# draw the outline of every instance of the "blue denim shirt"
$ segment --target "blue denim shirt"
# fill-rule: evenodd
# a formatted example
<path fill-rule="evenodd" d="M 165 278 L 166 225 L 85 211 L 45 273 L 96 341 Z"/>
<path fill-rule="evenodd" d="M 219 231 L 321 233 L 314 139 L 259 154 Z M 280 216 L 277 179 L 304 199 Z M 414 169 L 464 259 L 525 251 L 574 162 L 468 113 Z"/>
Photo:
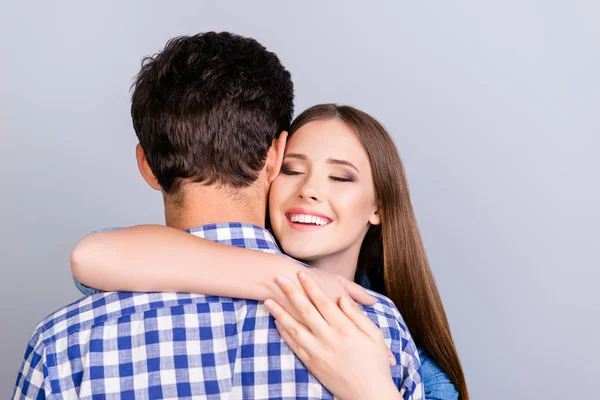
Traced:
<path fill-rule="evenodd" d="M 422 348 L 418 347 L 419 357 L 421 361 L 423 382 L 424 386 L 425 396 L 426 400 L 458 400 L 459 395 L 454 385 L 446 374 L 433 359 L 426 354 Z"/>

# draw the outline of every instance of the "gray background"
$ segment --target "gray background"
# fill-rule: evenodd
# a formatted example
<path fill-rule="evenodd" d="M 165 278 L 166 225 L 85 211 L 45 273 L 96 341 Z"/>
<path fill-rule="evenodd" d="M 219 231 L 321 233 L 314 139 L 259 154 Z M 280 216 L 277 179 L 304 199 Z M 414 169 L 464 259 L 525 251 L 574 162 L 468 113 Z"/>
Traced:
<path fill-rule="evenodd" d="M 228 30 L 254 37 L 278 54 L 295 80 L 298 111 L 318 102 L 350 103 L 375 115 L 392 131 L 406 166 L 419 223 L 474 399 L 589 398 L 600 374 L 598 328 L 599 206 L 600 6 L 599 1 L 471 1 L 450 2 L 383 2 L 355 5 L 345 2 L 99 2 L 95 5 L 72 2 L 39 2 L 35 5 L 4 1 L 0 6 L 0 164 L 2 235 L 0 250 L 3 274 L 0 284 L 0 318 L 3 328 L 0 343 L 0 396 L 9 396 L 29 337 L 39 319 L 77 297 L 67 259 L 76 240 L 97 227 L 163 222 L 161 198 L 139 178 L 134 159 L 135 138 L 129 116 L 129 87 L 144 55 L 156 52 L 173 36 L 212 30 Z"/>

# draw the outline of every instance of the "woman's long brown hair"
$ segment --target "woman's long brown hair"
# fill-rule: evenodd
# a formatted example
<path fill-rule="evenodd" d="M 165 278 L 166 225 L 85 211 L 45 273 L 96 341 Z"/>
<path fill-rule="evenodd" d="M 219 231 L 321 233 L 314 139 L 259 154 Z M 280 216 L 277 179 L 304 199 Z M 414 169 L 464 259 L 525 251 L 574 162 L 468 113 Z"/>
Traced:
<path fill-rule="evenodd" d="M 338 119 L 353 129 L 368 155 L 371 164 L 376 196 L 382 223 L 369 229 L 361 248 L 356 276 L 357 281 L 366 274 L 373 290 L 383 293 L 391 299 L 400 311 L 415 341 L 436 361 L 449 377 L 463 400 L 469 399 L 465 378 L 451 334 L 447 318 L 422 242 L 411 203 L 405 172 L 393 139 L 380 123 L 368 114 L 349 106 L 340 106 L 333 104 L 323 104 L 311 107 L 299 115 L 292 124 L 289 131 L 290 137 L 302 126 L 312 121 Z"/>

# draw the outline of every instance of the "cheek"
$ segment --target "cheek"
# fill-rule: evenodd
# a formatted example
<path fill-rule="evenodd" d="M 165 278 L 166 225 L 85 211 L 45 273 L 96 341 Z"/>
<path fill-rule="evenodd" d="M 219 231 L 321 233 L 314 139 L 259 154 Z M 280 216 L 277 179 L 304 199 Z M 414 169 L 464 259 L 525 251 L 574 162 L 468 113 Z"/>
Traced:
<path fill-rule="evenodd" d="M 289 182 L 285 182 L 285 178 L 277 177 L 271 186 L 269 196 L 269 207 L 271 214 L 271 218 L 280 211 L 282 207 L 289 198 L 291 189 Z"/>
<path fill-rule="evenodd" d="M 368 217 L 365 219 L 365 215 L 368 214 L 372 207 L 368 197 L 363 194 L 356 191 L 346 191 L 334 197 L 334 206 L 337 210 L 338 216 L 341 219 L 351 220 L 362 223 L 363 218 L 368 221 Z"/>
<path fill-rule="evenodd" d="M 362 223 L 367 223 L 369 219 L 374 211 L 374 200 L 361 189 L 357 188 L 352 190 L 346 190 L 336 195 L 333 201 L 333 205 L 340 220 L 345 220 L 347 223 L 364 225 Z"/>

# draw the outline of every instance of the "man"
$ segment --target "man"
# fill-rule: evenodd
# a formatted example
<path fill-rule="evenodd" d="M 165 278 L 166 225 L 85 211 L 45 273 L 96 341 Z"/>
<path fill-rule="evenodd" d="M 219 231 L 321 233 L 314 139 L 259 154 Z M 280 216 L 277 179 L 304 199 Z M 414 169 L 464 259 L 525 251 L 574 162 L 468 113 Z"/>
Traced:
<path fill-rule="evenodd" d="M 263 227 L 269 186 L 279 172 L 288 128 L 293 114 L 293 88 L 290 75 L 275 55 L 254 40 L 226 33 L 211 33 L 172 39 L 160 54 L 146 59 L 136 80 L 132 101 L 132 119 L 139 142 L 136 153 L 141 174 L 150 185 L 164 194 L 166 224 L 214 241 L 281 254 L 273 237 Z M 180 398 L 184 397 L 237 398 L 332 398 L 331 394 L 309 373 L 282 341 L 269 314 L 262 303 L 256 301 L 173 293 L 117 293 L 94 294 L 53 313 L 39 324 L 28 346 L 14 394 L 15 398 Z M 416 387 L 421 383 L 418 373 L 411 377 L 404 370 L 405 379 L 411 379 Z M 402 360 L 413 356 L 404 353 L 394 355 Z M 418 360 L 411 360 L 414 371 L 419 370 Z M 390 317 L 389 326 L 402 326 Z"/>

